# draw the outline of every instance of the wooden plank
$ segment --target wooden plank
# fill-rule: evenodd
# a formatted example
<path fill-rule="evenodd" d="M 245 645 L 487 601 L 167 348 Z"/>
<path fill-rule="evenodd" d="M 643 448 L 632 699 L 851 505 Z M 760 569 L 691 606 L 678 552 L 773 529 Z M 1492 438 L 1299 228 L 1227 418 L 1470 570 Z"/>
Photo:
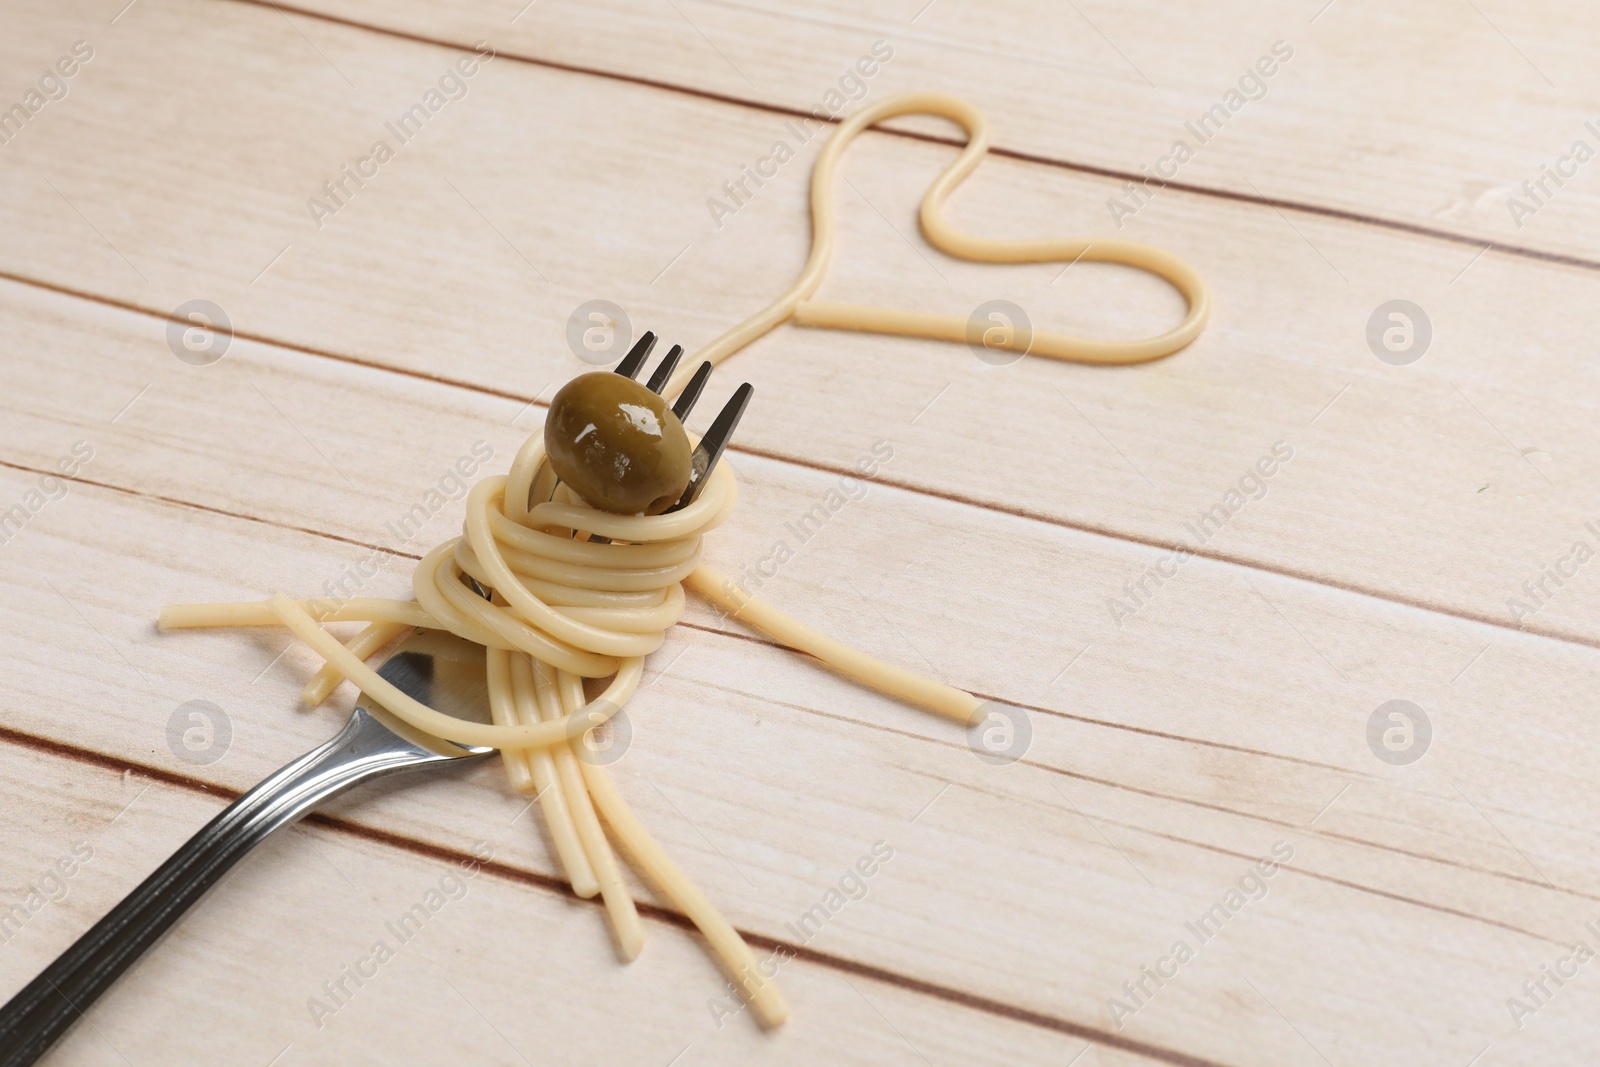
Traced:
<path fill-rule="evenodd" d="M 816 939 L 819 952 L 993 1003 L 1014 1003 L 1047 1020 L 1227 1063 L 1307 1056 L 1273 1004 L 1322 1045 L 1368 1059 L 1420 1035 L 1399 1014 L 1420 997 L 1468 1058 L 1499 1032 L 1484 1022 L 1593 910 L 1594 847 L 1587 780 L 1590 653 L 1207 559 L 1192 562 L 1158 600 L 1062 671 L 1078 648 L 1059 639 L 1104 611 L 1097 595 L 1040 597 L 1039 574 L 1096 574 L 1134 566 L 1145 550 L 1121 541 L 878 486 L 835 517 L 761 588 L 791 610 L 910 668 L 927 658 L 951 680 L 1033 708 L 1027 761 L 1005 769 L 979 762 L 950 728 L 842 682 L 784 652 L 705 629 L 683 629 L 653 661 L 622 783 L 650 826 L 742 927 L 775 939 L 872 840 L 892 841 L 902 867 Z M 97 454 L 83 473 L 118 489 L 82 485 L 41 511 L 1 553 L 9 724 L 26 732 L 237 790 L 331 731 L 337 713 L 288 714 L 310 662 L 271 632 L 155 635 L 148 626 L 158 600 L 256 596 L 315 583 L 374 551 L 359 542 L 433 477 L 399 473 L 444 469 L 478 432 L 508 456 L 519 403 L 242 342 L 212 377 L 180 365 L 117 421 L 91 427 L 84 412 L 114 411 L 137 364 L 142 317 L 19 286 L 3 286 L 11 336 L 53 336 L 76 368 L 77 415 L 55 409 L 51 381 L 18 373 L 13 404 L 38 415 L 8 419 L 8 449 L 43 455 L 93 431 Z M 1118 1032 L 1107 1002 L 1280 839 L 1297 850 L 1256 931 L 1225 942 Z M 446 848 L 510 821 L 521 807 L 487 768 L 461 780 L 381 793 L 338 812 L 361 826 Z M 762 457 L 741 457 L 741 514 L 707 543 L 710 559 L 731 571 L 759 562 L 837 479 Z M 1435 715 L 1438 751 L 1407 769 L 1381 765 L 1365 746 L 1371 709 L 1401 694 Z M 235 741 L 226 758 L 199 773 L 167 748 L 166 723 L 180 703 L 209 698 L 234 716 Z M 289 432 L 228 435 L 226 427 L 261 423 L 255 383 L 308 426 L 361 492 L 300 454 L 304 483 L 257 475 L 307 443 Z M 545 843 L 525 822 L 501 853 L 517 869 L 549 877 Z M 13 467 L 0 478 L 5 500 L 22 499 L 41 475 Z M 404 560 L 374 578 L 374 592 L 404 590 Z M 1563 1048 L 1579 1034 L 1552 1023 L 1539 1039 Z M 368 448 L 339 436 L 338 421 L 368 428 Z M 1505 715 L 1537 726 L 1505 736 Z M 1241 972 L 1271 1000 L 1250 1002 Z M 401 433 L 425 409 L 429 431 Z M 458 513 L 435 518 L 442 537 Z"/>
<path fill-rule="evenodd" d="M 633 966 L 620 967 L 593 908 L 511 877 L 498 865 L 461 866 L 493 851 L 492 841 L 464 842 L 460 853 L 405 851 L 321 825 L 281 834 L 248 859 L 95 1007 L 45 1062 L 59 1064 L 150 1062 L 306 1063 L 437 1062 L 649 1062 L 744 1063 L 759 1055 L 847 1063 L 888 1062 L 919 1054 L 954 1063 L 1002 1054 L 1008 1062 L 1048 1064 L 1082 1049 L 1084 1042 L 799 959 L 784 966 L 784 980 L 812 1020 L 768 1036 L 741 1018 L 716 1027 L 703 994 L 721 984 L 682 929 L 652 921 L 650 949 Z M 9 928 L 0 961 L 0 996 L 9 996 L 219 807 L 215 800 L 189 790 L 9 745 L 0 745 L 7 847 L 4 905 L 28 904 L 30 888 L 42 890 L 27 917 Z M 393 924 L 419 903 L 430 909 L 426 923 L 401 940 Z M 1150 1063 L 1118 1049 L 1096 1048 L 1102 1063 Z M 356 967 L 371 972 L 359 985 L 345 974 Z M 335 996 L 324 983 L 344 983 Z"/>
<path fill-rule="evenodd" d="M 740 433 L 743 448 L 843 471 L 879 436 L 898 442 L 892 482 L 1156 545 L 1193 545 L 1186 526 L 1219 502 L 1278 440 L 1297 450 L 1263 502 L 1243 508 L 1203 549 L 1222 558 L 1586 643 L 1600 641 L 1595 622 L 1570 589 L 1527 613 L 1524 587 L 1584 538 L 1595 445 L 1584 340 L 1596 329 L 1590 274 L 1380 231 L 1175 193 L 1140 215 L 1152 239 L 1195 260 L 1217 286 L 1219 317 L 1199 344 L 1169 362 L 1121 372 L 1027 361 L 997 369 L 957 346 L 787 329 L 759 343 L 734 365 L 760 397 Z M 269 8 L 175 3 L 118 24 L 117 62 L 85 67 L 79 92 L 29 130 L 0 178 L 9 233 L 0 269 L 165 313 L 197 296 L 222 304 L 237 329 L 335 355 L 530 398 L 586 366 L 564 349 L 567 316 L 589 298 L 615 299 L 637 322 L 698 345 L 787 286 L 805 245 L 803 157 L 720 233 L 709 230 L 703 194 L 776 128 L 770 114 L 524 64 L 497 61 L 319 232 L 304 204 L 459 56 L 458 52 L 330 24 L 316 27 L 321 47 L 364 87 L 358 103 L 335 71 Z M 844 259 L 828 291 L 928 307 L 972 307 L 999 291 L 1069 328 L 1132 336 L 1178 313 L 1160 285 L 1116 271 L 981 268 L 938 260 L 912 236 L 910 205 L 950 155 L 944 147 L 873 135 L 859 146 L 844 211 Z M 1109 180 L 995 160 L 956 207 L 961 223 L 995 233 L 1093 230 Z M 1399 368 L 1377 361 L 1363 339 L 1375 308 L 1401 296 L 1425 306 L 1437 339 L 1422 362 Z M 30 41 L 66 36 L 70 9 L 24 11 Z M 130 117 L 119 101 L 130 93 L 162 101 Z M 150 364 L 181 370 L 152 332 Z M 192 80 L 162 74 L 178 61 L 200 63 Z M 1119 572 L 1095 591 L 1109 599 L 1131 575 Z M 153 379 L 127 376 L 128 397 Z"/>
<path fill-rule="evenodd" d="M 1066 1062 L 1099 1034 L 1092 1061 L 1117 1062 L 1119 1038 L 1163 1062 L 1361 1062 L 1578 1060 L 1595 1004 L 1575 982 L 1518 1029 L 1507 1001 L 1563 955 L 1595 910 L 1589 650 L 1407 607 L 1407 600 L 1488 618 L 1579 535 L 1587 515 L 1586 273 L 1202 197 L 1163 195 L 1136 223 L 1222 280 L 1218 329 L 1179 361 L 1127 373 L 1025 364 L 997 369 L 943 346 L 785 331 L 733 366 L 784 405 L 755 411 L 741 436 L 742 510 L 707 546 L 725 568 L 758 567 L 876 439 L 895 445 L 880 486 L 830 519 L 761 591 L 887 658 L 1027 706 L 1035 737 L 1022 763 L 984 765 L 948 727 L 856 689 L 699 611 L 653 662 L 622 786 L 650 826 L 745 930 L 776 942 L 873 840 L 893 841 L 897 864 L 810 943 L 798 1028 L 706 1054 L 872 1062 L 926 1059 Z M 480 438 L 502 459 L 539 417 L 525 402 L 580 368 L 560 342 L 572 306 L 602 295 L 687 340 L 703 341 L 781 288 L 803 252 L 803 157 L 721 232 L 710 230 L 703 198 L 781 126 L 770 113 L 498 60 L 319 231 L 303 200 L 438 78 L 459 53 L 251 5 L 145 4 L 122 16 L 72 86 L 5 149 L 2 270 L 81 295 L 0 284 L 7 339 L 0 500 L 21 503 L 78 439 L 96 446 L 80 485 L 41 508 L 1 550 L 7 743 L 74 760 L 70 771 L 25 764 L 8 773 L 7 840 L 120 804 L 86 802 L 104 766 L 200 789 L 236 790 L 333 729 L 339 712 L 289 713 L 308 659 L 262 634 L 154 635 L 148 621 L 158 600 L 310 588 L 394 541 L 386 528 Z M 966 269 L 894 236 L 949 149 L 877 135 L 862 143 L 845 212 L 851 260 L 832 284 L 870 299 L 970 306 L 1003 288 L 1052 322 L 1131 335 L 1175 311 L 1166 293 L 1111 272 Z M 709 1030 L 702 986 L 716 979 L 685 936 L 660 930 L 673 970 L 612 965 L 597 912 L 554 897 L 540 914 L 578 929 L 577 994 L 600 1004 L 630 981 L 656 1012 L 591 1049 L 546 998 L 526 999 L 523 959 L 493 960 L 482 1010 L 527 1050 L 559 1030 L 557 1056 L 647 1061 L 679 1016 Z M 336 811 L 338 835 L 302 837 L 333 858 L 249 899 L 327 897 L 372 878 L 380 906 L 409 903 L 391 846 L 431 862 L 519 811 L 487 767 L 466 779 L 377 792 Z M 278 1038 L 251 996 L 311 956 L 335 968 L 351 908 L 311 941 L 297 910 L 260 936 L 283 953 L 216 1012 L 215 947 L 105 1010 L 112 1040 L 159 1056 L 171 1034 L 168 986 L 190 989 L 177 1015 L 253 1036 L 236 1050 L 267 1062 Z M 1094 228 L 1115 182 L 1012 161 L 985 168 L 998 199 L 962 198 L 963 223 L 995 232 Z M 1281 437 L 1297 454 L 1197 559 L 1118 625 L 1106 607 L 1182 530 Z M 1295 846 L 1293 861 L 1131 1019 L 1112 1001 L 1280 841 Z M 315 352 L 235 340 L 223 362 L 195 368 L 168 352 L 165 322 L 93 301 L 168 310 L 195 296 L 221 301 L 241 330 Z M 1372 307 L 1399 294 L 1425 303 L 1439 334 L 1427 360 L 1401 369 L 1374 362 L 1362 339 Z M 33 70 L 81 34 L 88 7 L 21 10 L 0 49 L 8 70 Z M 1426 706 L 1437 735 L 1421 763 L 1389 767 L 1367 748 L 1372 709 L 1399 696 Z M 226 706 L 238 730 L 224 759 L 198 770 L 167 745 L 171 712 L 197 696 Z M 527 818 L 506 834 L 504 877 L 517 894 L 486 921 L 516 930 L 552 866 Z M 464 1015 L 437 982 L 444 963 L 327 1058 L 359 1059 L 397 1006 L 442 1033 Z M 127 854 L 147 865 L 201 819 L 154 792 L 164 824 L 129 823 Z M 1529 623 L 1571 641 L 1595 640 L 1576 582 Z M 0 888 L 21 887 L 56 855 L 35 849 Z M 517 1060 L 481 1030 L 469 1058 Z M 444 508 L 417 540 L 446 535 L 458 514 Z M 84 1040 L 59 1059 L 121 1058 Z M 403 558 L 372 586 L 404 590 Z M 132 866 L 83 921 L 138 877 Z M 71 937 L 11 973 L 15 985 Z M 54 823 L 35 794 L 66 798 Z M 398 1027 L 397 1048 L 435 1047 Z M 1379 593 L 1386 602 L 1292 576 Z"/>
<path fill-rule="evenodd" d="M 1015 0 L 975 6 L 918 0 L 873 5 L 683 0 L 670 8 L 644 0 L 558 1 L 505 9 L 463 2 L 383 4 L 372 0 L 303 0 L 293 9 L 462 46 L 488 39 L 503 53 L 750 102 L 794 113 L 846 109 L 902 91 L 948 91 L 970 98 L 995 118 L 997 145 L 1010 151 L 1118 174 L 1124 182 L 1163 172 L 1176 183 L 1237 197 L 1277 199 L 1496 244 L 1596 261 L 1592 239 L 1600 211 L 1592 175 L 1569 159 L 1553 182 L 1547 173 L 1581 138 L 1593 154 L 1600 144 L 1586 96 L 1586 58 L 1600 41 L 1594 24 L 1576 5 L 1442 4 L 1404 10 L 1362 0 L 1279 8 L 1232 0 L 1222 3 L 1051 4 L 1043 0 Z M 910 120 L 900 126 L 946 138 L 947 126 Z M 1178 140 L 1194 151 L 1191 160 L 1167 163 Z M 893 58 L 877 65 L 870 49 L 880 40 Z M 1101 222 L 1113 220 L 1104 194 L 1094 200 Z M 320 41 L 327 30 L 309 18 L 304 31 Z M 1137 215 L 1124 232 L 1149 234 Z M 1218 104 L 1223 119 L 1197 125 Z M 850 69 L 865 56 L 870 78 Z M 1523 181 L 1544 182 L 1544 190 L 1524 191 Z"/>

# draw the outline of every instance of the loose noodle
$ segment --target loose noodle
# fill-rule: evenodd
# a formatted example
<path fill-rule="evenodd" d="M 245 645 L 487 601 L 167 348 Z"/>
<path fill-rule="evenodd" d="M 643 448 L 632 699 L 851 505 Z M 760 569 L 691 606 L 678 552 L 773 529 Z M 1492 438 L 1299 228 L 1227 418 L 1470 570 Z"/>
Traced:
<path fill-rule="evenodd" d="M 295 601 L 279 593 L 264 603 L 173 605 L 161 610 L 162 628 L 283 625 L 326 661 L 304 690 L 307 703 L 319 704 L 347 679 L 411 726 L 451 742 L 499 748 L 514 788 L 538 796 L 558 860 L 576 894 L 602 897 L 622 959 L 634 958 L 643 944 L 643 926 L 604 831 L 608 830 L 640 872 L 698 926 L 764 1026 L 784 1021 L 790 1008 L 738 933 L 656 843 L 629 809 L 603 766 L 572 748 L 624 706 L 640 682 L 644 658 L 658 648 L 685 608 L 684 584 L 727 612 L 861 683 L 970 727 L 983 702 L 971 694 L 880 661 L 791 618 L 699 562 L 701 537 L 732 516 L 738 489 L 728 463 L 715 466 L 695 503 L 670 515 L 623 516 L 592 509 L 556 479 L 545 459 L 542 433 L 523 444 L 506 475 L 484 478 L 468 493 L 463 535 L 438 545 L 417 564 L 412 602 L 357 597 L 335 603 Z M 783 322 L 962 341 L 968 338 L 965 318 L 814 302 L 834 248 L 833 177 L 844 150 L 863 130 L 895 116 L 921 112 L 951 119 L 966 128 L 968 144 L 925 194 L 918 218 L 929 242 L 955 257 L 998 263 L 1087 260 L 1133 265 L 1168 280 L 1189 304 L 1184 322 L 1160 336 L 1142 341 L 1097 341 L 1044 331 L 999 341 L 1045 357 L 1095 363 L 1130 363 L 1159 358 L 1185 347 L 1203 328 L 1210 301 L 1201 277 L 1179 258 L 1149 246 L 1111 239 L 994 240 L 956 232 L 942 217 L 944 201 L 988 151 L 987 121 L 972 105 L 954 96 L 925 93 L 891 97 L 843 122 L 815 162 L 811 196 L 813 242 L 806 266 L 789 292 L 710 343 L 673 378 L 665 394 L 676 397 L 702 360 L 718 363 Z M 484 646 L 492 725 L 463 721 L 421 704 L 385 680 L 363 661 L 417 627 L 444 630 Z M 352 621 L 368 624 L 347 643 L 339 642 L 322 624 Z M 612 679 L 599 699 L 584 698 L 585 679 Z M 493 591 L 492 601 L 479 596 L 466 579 Z"/>

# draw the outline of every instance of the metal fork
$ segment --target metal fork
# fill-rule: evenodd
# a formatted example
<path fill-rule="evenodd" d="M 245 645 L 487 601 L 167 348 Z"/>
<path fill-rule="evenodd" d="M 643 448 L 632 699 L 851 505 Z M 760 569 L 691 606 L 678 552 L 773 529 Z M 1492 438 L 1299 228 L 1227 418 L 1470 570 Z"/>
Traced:
<path fill-rule="evenodd" d="M 707 475 L 719 460 L 753 395 L 753 386 L 744 382 L 735 391 L 714 420 L 692 454 L 690 480 L 681 499 L 663 513 L 681 510 L 693 502 L 704 487 Z M 702 363 L 673 406 L 673 412 L 681 422 L 685 420 L 697 402 L 714 368 L 708 360 Z M 656 345 L 657 337 L 653 331 L 646 331 L 613 371 L 635 380 Z M 682 356 L 682 346 L 674 345 L 646 382 L 646 387 L 659 395 L 671 377 Z"/>
<path fill-rule="evenodd" d="M 290 825 L 331 798 L 362 782 L 411 768 L 467 763 L 494 750 L 454 745 L 415 731 L 364 696 L 341 732 L 332 740 L 280 769 L 219 814 L 0 1010 L 0 1067 L 25 1067 L 34 1063 L 101 995 L 240 859 L 275 830 Z M 410 696 L 443 712 L 474 721 L 488 721 L 484 649 L 446 634 L 426 630 L 408 639 L 378 670 L 382 676 Z"/>
<path fill-rule="evenodd" d="M 725 403 L 690 456 L 690 480 L 678 502 L 661 514 L 669 515 L 691 505 L 706 486 L 706 477 L 717 464 L 755 392 L 755 387 L 744 381 Z M 656 344 L 656 332 L 648 329 L 612 370 L 623 377 L 637 379 Z M 710 361 L 701 364 L 672 407 L 672 412 L 681 423 L 687 419 L 710 379 Z M 659 397 L 683 356 L 683 344 L 674 344 L 644 386 Z M 611 544 L 611 539 L 592 532 L 589 536 L 589 544 Z M 528 508 L 539 503 L 532 498 L 538 483 L 528 486 Z M 472 582 L 482 596 L 487 594 L 476 582 Z"/>
<path fill-rule="evenodd" d="M 690 481 L 680 499 L 662 513 L 671 513 L 689 506 L 704 488 L 708 476 L 724 452 L 753 395 L 753 386 L 744 382 L 737 388 L 716 417 L 692 453 Z M 671 409 L 680 422 L 685 421 L 697 402 L 713 370 L 713 365 L 708 361 L 701 364 Z M 647 330 L 613 371 L 630 379 L 636 379 L 657 343 L 657 334 Z M 674 345 L 658 365 L 645 384 L 653 392 L 660 395 L 680 361 L 683 353 L 682 345 Z M 611 543 L 609 538 L 592 534 L 587 539 L 592 543 Z M 530 507 L 535 503 L 530 487 Z"/>

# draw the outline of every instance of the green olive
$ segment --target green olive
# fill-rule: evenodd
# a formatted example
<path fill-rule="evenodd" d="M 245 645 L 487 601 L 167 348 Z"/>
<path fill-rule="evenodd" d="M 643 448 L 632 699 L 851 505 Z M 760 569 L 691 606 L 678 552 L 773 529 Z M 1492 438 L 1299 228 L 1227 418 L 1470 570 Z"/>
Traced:
<path fill-rule="evenodd" d="M 584 374 L 568 382 L 553 398 L 544 429 L 546 451 L 554 473 L 594 508 L 621 514 L 658 514 L 677 502 L 688 485 L 691 469 L 691 447 L 683 427 L 662 398 L 632 379 L 609 371 Z"/>

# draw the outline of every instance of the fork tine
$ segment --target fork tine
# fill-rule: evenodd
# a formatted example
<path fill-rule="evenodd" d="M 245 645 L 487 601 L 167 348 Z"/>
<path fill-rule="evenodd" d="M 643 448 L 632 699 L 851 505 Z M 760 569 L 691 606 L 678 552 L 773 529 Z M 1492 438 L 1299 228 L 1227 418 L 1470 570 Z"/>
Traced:
<path fill-rule="evenodd" d="M 691 479 L 681 499 L 667 511 L 677 511 L 693 503 L 703 488 L 709 474 L 722 455 L 753 394 L 753 387 L 747 382 L 738 387 L 719 413 L 693 453 Z"/>
<path fill-rule="evenodd" d="M 653 331 L 648 331 L 643 334 L 624 358 L 614 369 L 615 372 L 631 379 L 636 378 L 656 344 L 657 336 Z"/>
<path fill-rule="evenodd" d="M 647 388 L 652 392 L 660 394 L 676 368 L 683 354 L 683 349 L 681 345 L 674 345 L 652 374 L 647 383 Z"/>
<path fill-rule="evenodd" d="M 702 363 L 678 398 L 673 408 L 673 412 L 681 422 L 685 420 L 692 410 L 704 388 L 713 369 L 711 362 L 707 361 Z"/>

